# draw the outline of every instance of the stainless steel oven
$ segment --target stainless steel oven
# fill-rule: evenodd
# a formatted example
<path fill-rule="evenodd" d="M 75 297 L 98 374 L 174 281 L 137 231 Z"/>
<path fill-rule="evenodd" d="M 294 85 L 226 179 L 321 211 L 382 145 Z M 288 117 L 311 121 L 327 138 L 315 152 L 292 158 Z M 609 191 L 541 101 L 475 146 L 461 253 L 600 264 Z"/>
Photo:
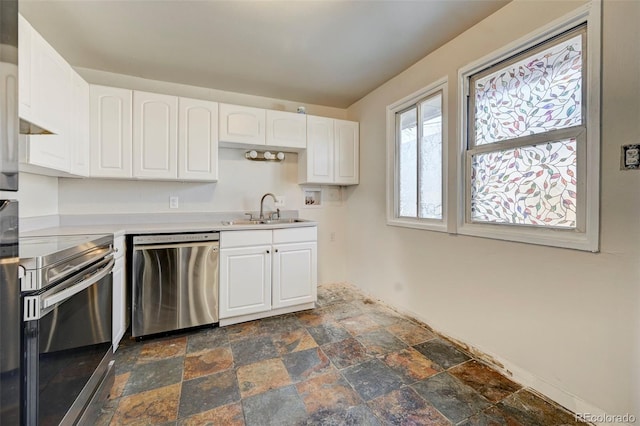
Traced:
<path fill-rule="evenodd" d="M 20 238 L 20 263 L 23 274 L 21 279 L 23 327 L 22 339 L 23 355 L 23 421 L 29 425 L 68 425 L 91 422 L 113 383 L 112 320 L 112 297 L 113 237 L 109 235 L 73 235 L 24 238 Z"/>
<path fill-rule="evenodd" d="M 210 233 L 147 235 L 133 236 L 132 301 L 132 337 L 137 337 L 215 323 L 218 323 L 218 304 L 219 232 Z"/>

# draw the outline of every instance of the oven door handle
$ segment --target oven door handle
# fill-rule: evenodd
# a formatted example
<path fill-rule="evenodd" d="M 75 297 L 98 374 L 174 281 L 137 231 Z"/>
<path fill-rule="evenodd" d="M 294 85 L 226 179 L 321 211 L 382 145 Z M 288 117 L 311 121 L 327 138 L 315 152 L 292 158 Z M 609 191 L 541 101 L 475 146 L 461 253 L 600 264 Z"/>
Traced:
<path fill-rule="evenodd" d="M 111 256 L 95 266 L 105 265 L 95 270 L 91 275 L 74 284 L 59 291 L 55 291 L 55 288 L 48 291 L 42 294 L 24 297 L 24 302 L 23 317 L 24 321 L 29 321 L 38 320 L 45 316 L 51 310 L 54 305 L 61 303 L 94 284 L 112 272 L 116 260 Z"/>
<path fill-rule="evenodd" d="M 106 266 L 100 269 L 90 276 L 78 283 L 52 295 L 44 298 L 42 301 L 42 310 L 46 309 L 67 299 L 84 290 L 99 281 L 111 272 L 115 263 L 115 259 L 111 258 Z"/>

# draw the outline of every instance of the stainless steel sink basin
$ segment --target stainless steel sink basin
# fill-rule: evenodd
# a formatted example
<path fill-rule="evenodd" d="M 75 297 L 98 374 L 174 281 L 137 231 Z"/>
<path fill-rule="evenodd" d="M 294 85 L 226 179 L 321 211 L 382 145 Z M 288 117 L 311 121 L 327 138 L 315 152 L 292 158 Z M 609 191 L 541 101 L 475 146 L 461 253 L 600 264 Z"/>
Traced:
<path fill-rule="evenodd" d="M 226 221 L 222 221 L 222 224 L 226 226 L 237 225 L 266 225 L 289 224 L 305 222 L 308 221 L 304 219 L 292 218 L 285 218 L 283 219 L 266 219 L 254 220 L 242 219 Z"/>

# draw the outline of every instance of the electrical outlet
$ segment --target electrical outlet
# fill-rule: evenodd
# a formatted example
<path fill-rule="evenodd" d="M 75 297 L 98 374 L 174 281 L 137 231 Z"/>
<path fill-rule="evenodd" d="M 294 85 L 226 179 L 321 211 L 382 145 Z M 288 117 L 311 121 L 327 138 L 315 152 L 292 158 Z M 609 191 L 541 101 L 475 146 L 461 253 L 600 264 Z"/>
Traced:
<path fill-rule="evenodd" d="M 331 232 L 330 235 L 330 242 L 335 242 L 336 237 L 336 233 L 335 232 Z"/>
<path fill-rule="evenodd" d="M 640 144 L 633 144 L 631 145 L 626 145 L 622 146 L 621 170 L 636 170 L 640 169 Z"/>
<path fill-rule="evenodd" d="M 177 196 L 170 196 L 169 207 L 169 208 L 173 209 L 177 209 L 179 206 L 179 197 Z"/>
<path fill-rule="evenodd" d="M 284 207 L 285 205 L 285 197 L 281 195 L 276 195 L 276 200 L 274 204 L 275 207 L 280 208 Z"/>

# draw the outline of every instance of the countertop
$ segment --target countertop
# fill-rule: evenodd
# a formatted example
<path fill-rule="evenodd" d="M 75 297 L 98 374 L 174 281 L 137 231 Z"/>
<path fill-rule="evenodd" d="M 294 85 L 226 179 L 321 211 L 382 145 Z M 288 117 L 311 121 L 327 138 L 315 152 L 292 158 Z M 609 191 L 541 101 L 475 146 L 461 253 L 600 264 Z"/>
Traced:
<path fill-rule="evenodd" d="M 174 233 L 183 233 L 264 229 L 273 229 L 317 226 L 317 222 L 303 219 L 299 222 L 289 223 L 253 224 L 237 224 L 225 225 L 224 222 L 242 219 L 242 213 L 217 213 L 215 214 L 207 214 L 208 218 L 203 214 L 199 214 L 119 215 L 77 215 L 61 216 L 58 226 L 53 226 L 21 232 L 21 236 L 69 235 L 74 234 L 111 234 L 115 237 L 136 234 Z M 282 216 L 289 218 L 297 218 L 297 212 Z M 113 222 L 109 223 L 109 216 L 113 216 Z"/>

